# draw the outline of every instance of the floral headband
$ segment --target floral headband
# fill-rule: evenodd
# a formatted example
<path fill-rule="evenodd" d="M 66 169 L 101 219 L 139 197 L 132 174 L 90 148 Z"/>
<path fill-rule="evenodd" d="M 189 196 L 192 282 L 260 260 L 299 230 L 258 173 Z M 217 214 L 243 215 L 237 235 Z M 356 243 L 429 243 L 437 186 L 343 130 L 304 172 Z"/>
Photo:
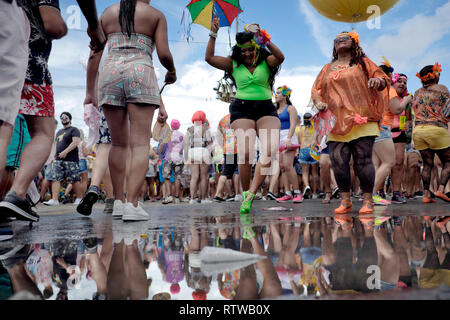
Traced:
<path fill-rule="evenodd" d="M 292 93 L 292 89 L 291 89 L 285 85 L 283 86 L 278 88 L 279 91 L 280 89 L 280 93 L 284 96 L 290 97 Z"/>
<path fill-rule="evenodd" d="M 436 63 L 433 67 L 432 72 L 430 72 L 421 78 L 420 73 L 417 73 L 416 76 L 424 83 L 436 78 L 440 76 L 440 74 L 442 71 L 441 65 L 437 62 Z"/>
<path fill-rule="evenodd" d="M 359 46 L 360 43 L 359 34 L 355 31 L 351 31 L 353 32 L 348 32 L 340 33 L 337 37 L 341 36 L 342 35 L 347 35 L 351 37 Z"/>
<path fill-rule="evenodd" d="M 403 75 L 397 74 L 399 73 L 394 73 L 394 75 L 392 77 L 392 84 L 393 84 L 397 83 L 400 79 L 401 78 L 405 78 L 407 81 L 407 77 L 406 77 Z"/>

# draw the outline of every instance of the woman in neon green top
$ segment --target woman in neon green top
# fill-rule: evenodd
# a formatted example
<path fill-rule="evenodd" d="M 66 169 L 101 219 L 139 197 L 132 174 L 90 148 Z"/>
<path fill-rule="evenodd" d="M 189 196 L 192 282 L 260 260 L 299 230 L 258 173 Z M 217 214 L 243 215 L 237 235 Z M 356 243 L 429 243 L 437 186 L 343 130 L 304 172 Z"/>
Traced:
<path fill-rule="evenodd" d="M 231 75 L 237 87 L 237 93 L 234 101 L 230 106 L 230 119 L 232 128 L 235 132 L 237 139 L 239 165 L 239 174 L 244 192 L 241 213 L 249 213 L 254 196 L 267 175 L 272 175 L 272 171 L 276 171 L 272 164 L 272 157 L 278 153 L 279 143 L 280 121 L 275 107 L 272 101 L 272 94 L 275 75 L 278 73 L 280 65 L 284 60 L 284 56 L 280 49 L 270 41 L 270 36 L 257 25 L 251 25 L 256 29 L 255 33 L 249 32 L 241 32 L 236 35 L 237 44 L 233 48 L 232 55 L 228 57 L 215 56 L 215 40 L 220 26 L 219 21 L 215 16 L 211 29 L 209 42 L 206 51 L 205 59 L 210 65 Z M 255 147 L 256 135 L 260 138 L 261 151 L 252 182 L 250 186 L 252 164 L 255 157 Z M 254 42 L 257 36 L 260 43 L 264 43 L 265 47 Z M 249 143 L 245 144 L 248 136 Z"/>

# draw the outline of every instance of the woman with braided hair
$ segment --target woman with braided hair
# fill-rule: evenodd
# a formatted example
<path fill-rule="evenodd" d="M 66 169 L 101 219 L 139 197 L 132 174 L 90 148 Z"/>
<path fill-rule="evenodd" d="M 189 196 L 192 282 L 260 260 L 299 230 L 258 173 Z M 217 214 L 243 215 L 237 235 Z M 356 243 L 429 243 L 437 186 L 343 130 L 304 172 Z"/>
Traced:
<path fill-rule="evenodd" d="M 312 101 L 319 110 L 329 109 L 336 117 L 336 124 L 328 136 L 328 143 L 330 147 L 330 156 L 337 183 L 342 197 L 341 206 L 335 210 L 336 217 L 352 211 L 352 203 L 350 197 L 351 176 L 350 171 L 350 161 L 353 156 L 354 169 L 360 181 L 364 197 L 363 206 L 359 212 L 361 215 L 374 213 L 372 197 L 375 175 L 375 170 L 372 160 L 373 147 L 375 139 L 379 134 L 379 125 L 388 102 L 387 96 L 384 91 L 389 85 L 389 78 L 379 67 L 366 57 L 359 43 L 359 36 L 355 31 L 340 33 L 334 41 L 333 60 L 322 69 L 314 84 L 312 91 Z M 350 226 L 353 222 L 351 217 L 344 217 L 342 222 Z M 373 220 L 364 218 L 368 224 L 373 225 Z"/>
<path fill-rule="evenodd" d="M 231 57 L 215 56 L 215 40 L 220 27 L 218 18 L 214 17 L 211 29 L 209 42 L 206 50 L 205 59 L 208 64 L 231 75 L 236 85 L 237 89 L 235 100 L 230 106 L 230 119 L 232 128 L 235 132 L 237 139 L 239 165 L 239 174 L 243 189 L 243 202 L 241 206 L 241 213 L 249 213 L 256 193 L 267 175 L 272 175 L 274 170 L 273 160 L 278 151 L 279 146 L 280 122 L 276 109 L 272 101 L 272 95 L 275 76 L 278 72 L 280 66 L 284 60 L 284 56 L 280 49 L 271 41 L 270 35 L 256 24 L 250 25 L 255 32 L 241 32 L 236 35 L 236 44 L 233 48 Z M 255 169 L 254 177 L 250 186 L 256 136 L 261 140 L 261 153 Z"/>

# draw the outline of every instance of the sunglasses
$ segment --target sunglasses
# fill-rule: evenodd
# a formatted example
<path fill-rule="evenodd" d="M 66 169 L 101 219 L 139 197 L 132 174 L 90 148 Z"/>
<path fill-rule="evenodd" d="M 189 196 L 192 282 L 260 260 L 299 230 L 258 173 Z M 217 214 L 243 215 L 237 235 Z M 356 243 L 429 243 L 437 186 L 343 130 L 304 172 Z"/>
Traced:
<path fill-rule="evenodd" d="M 66 116 L 62 116 L 61 118 L 60 116 L 60 120 L 65 120 L 70 118 Z"/>
<path fill-rule="evenodd" d="M 346 35 L 339 37 L 334 40 L 335 43 L 346 41 L 351 40 L 351 37 L 347 35 Z"/>
<path fill-rule="evenodd" d="M 242 54 L 254 52 L 255 50 L 255 48 L 253 47 L 251 48 L 249 48 L 241 49 L 241 52 Z"/>

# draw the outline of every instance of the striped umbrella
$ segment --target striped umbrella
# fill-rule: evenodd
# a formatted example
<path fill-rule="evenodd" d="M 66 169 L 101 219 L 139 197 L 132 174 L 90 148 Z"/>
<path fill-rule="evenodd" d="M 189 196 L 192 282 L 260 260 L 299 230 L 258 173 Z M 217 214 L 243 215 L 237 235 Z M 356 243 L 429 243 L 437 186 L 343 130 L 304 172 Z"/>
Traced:
<path fill-rule="evenodd" d="M 203 26 L 209 30 L 211 26 L 214 15 L 220 19 L 220 27 L 230 27 L 234 20 L 242 11 L 238 0 L 192 0 L 187 6 L 192 18 L 192 22 Z"/>

